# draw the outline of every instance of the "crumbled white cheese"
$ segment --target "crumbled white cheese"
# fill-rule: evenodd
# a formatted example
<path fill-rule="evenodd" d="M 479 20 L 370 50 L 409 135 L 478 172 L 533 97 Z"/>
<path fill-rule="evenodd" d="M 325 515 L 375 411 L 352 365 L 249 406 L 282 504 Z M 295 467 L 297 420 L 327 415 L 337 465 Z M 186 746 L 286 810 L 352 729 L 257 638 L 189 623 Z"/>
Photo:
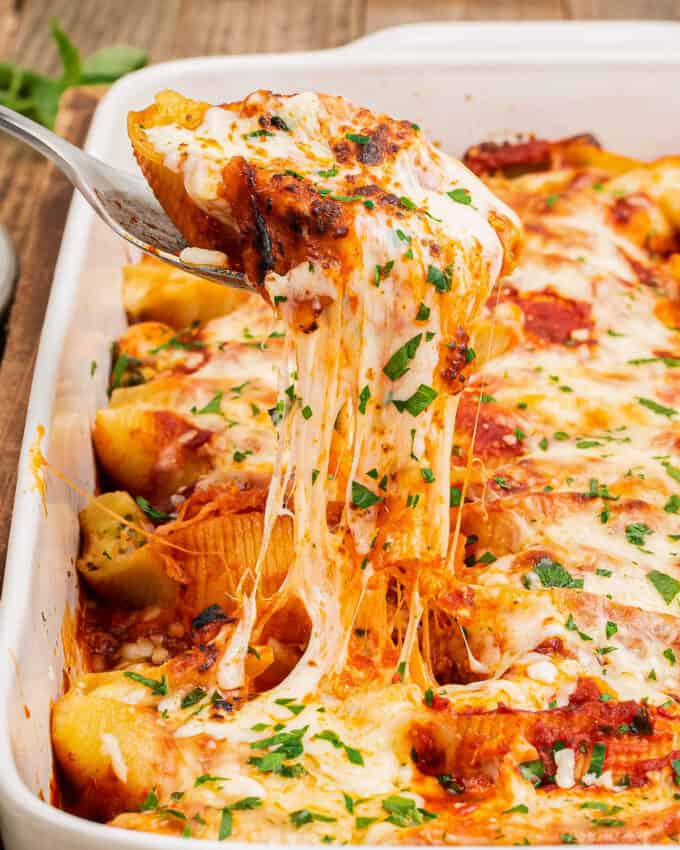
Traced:
<path fill-rule="evenodd" d="M 573 787 L 575 783 L 575 753 L 573 749 L 565 748 L 554 753 L 554 758 L 557 766 L 557 770 L 555 776 L 555 780 L 558 787 L 565 789 Z"/>
<path fill-rule="evenodd" d="M 182 250 L 179 256 L 180 260 L 188 265 L 226 267 L 228 260 L 226 253 L 216 250 L 211 250 L 194 247 L 189 247 Z"/>

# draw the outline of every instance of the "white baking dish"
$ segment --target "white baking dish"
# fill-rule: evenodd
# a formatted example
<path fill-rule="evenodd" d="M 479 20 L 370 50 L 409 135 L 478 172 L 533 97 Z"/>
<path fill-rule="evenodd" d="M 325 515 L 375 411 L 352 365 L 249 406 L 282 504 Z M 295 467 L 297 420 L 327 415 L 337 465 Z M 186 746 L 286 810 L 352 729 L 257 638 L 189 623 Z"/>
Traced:
<path fill-rule="evenodd" d="M 182 60 L 145 69 L 116 84 L 97 110 L 86 148 L 117 167 L 134 169 L 125 132 L 125 112 L 148 104 L 157 90 L 173 87 L 188 95 L 216 102 L 238 98 L 259 86 L 285 92 L 313 88 L 345 95 L 365 105 L 415 120 L 450 151 L 458 152 L 474 141 L 519 130 L 552 137 L 593 130 L 608 147 L 644 158 L 680 150 L 680 24 L 667 23 L 575 23 L 564 24 L 442 24 L 402 27 L 371 35 L 343 49 L 305 54 L 269 55 Z M 116 830 L 72 817 L 47 805 L 52 768 L 49 728 L 50 702 L 61 694 L 63 662 L 62 636 L 76 601 L 75 561 L 78 544 L 77 511 L 83 499 L 54 478 L 48 479 L 47 516 L 43 512 L 30 469 L 29 451 L 41 423 L 47 428 L 44 448 L 51 462 L 88 491 L 94 487 L 94 466 L 89 434 L 95 408 L 104 405 L 110 343 L 125 325 L 120 302 L 119 269 L 126 259 L 126 246 L 106 229 L 78 196 L 71 206 L 40 346 L 24 438 L 0 622 L 0 813 L 6 850 L 84 850 L 99 846 L 110 848 L 182 848 L 217 844 Z M 89 375 L 92 360 L 100 365 L 93 378 Z"/>

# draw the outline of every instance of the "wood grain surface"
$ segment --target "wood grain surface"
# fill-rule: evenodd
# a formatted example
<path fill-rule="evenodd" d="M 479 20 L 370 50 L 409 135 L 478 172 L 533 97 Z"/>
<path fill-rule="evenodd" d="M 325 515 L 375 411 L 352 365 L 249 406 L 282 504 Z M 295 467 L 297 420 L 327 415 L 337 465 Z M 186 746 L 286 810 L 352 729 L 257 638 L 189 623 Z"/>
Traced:
<path fill-rule="evenodd" d="M 142 0 L 0 0 L 0 60 L 11 60 L 43 72 L 56 73 L 60 67 L 48 28 L 49 18 L 55 16 L 84 54 L 112 44 L 126 42 L 146 49 L 152 62 L 191 55 L 317 49 L 340 45 L 370 31 L 387 26 L 425 20 L 620 18 L 680 19 L 680 0 Z M 8 228 L 19 254 L 20 275 L 7 327 L 7 341 L 0 369 L 0 576 L 4 563 L 16 478 L 16 469 L 37 345 L 71 191 L 63 176 L 33 153 L 10 139 L 0 138 L 0 222 Z M 62 100 L 57 131 L 79 144 L 83 139 L 101 91 L 92 88 L 69 91 Z"/>

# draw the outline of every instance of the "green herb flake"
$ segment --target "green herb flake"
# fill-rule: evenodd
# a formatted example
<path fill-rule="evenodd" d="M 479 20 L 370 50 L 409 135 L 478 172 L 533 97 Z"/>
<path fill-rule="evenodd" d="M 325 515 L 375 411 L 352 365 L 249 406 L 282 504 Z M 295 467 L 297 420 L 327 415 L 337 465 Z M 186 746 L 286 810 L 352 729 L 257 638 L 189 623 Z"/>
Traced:
<path fill-rule="evenodd" d="M 539 759 L 523 762 L 518 765 L 521 775 L 535 786 L 540 785 L 545 775 L 543 762 L 539 757 Z"/>
<path fill-rule="evenodd" d="M 405 410 L 413 416 L 416 417 L 428 407 L 437 398 L 438 394 L 432 387 L 424 384 L 420 384 L 417 390 L 408 399 L 402 400 L 392 399 L 393 403 L 397 409 L 401 412 Z"/>
<path fill-rule="evenodd" d="M 428 269 L 426 281 L 434 285 L 439 292 L 450 292 L 452 284 L 453 268 L 452 264 L 442 270 L 432 265 L 428 265 Z"/>
<path fill-rule="evenodd" d="M 516 813 L 527 814 L 529 811 L 528 807 L 524 804 L 520 804 L 508 809 L 507 809 L 502 812 L 503 815 L 508 814 L 512 814 Z"/>
<path fill-rule="evenodd" d="M 631 544 L 640 547 L 644 546 L 648 536 L 654 533 L 653 529 L 652 529 L 644 523 L 631 523 L 626 526 L 625 531 L 627 541 Z"/>
<path fill-rule="evenodd" d="M 432 310 L 423 303 L 425 302 L 421 302 L 418 309 L 416 316 L 416 321 L 424 321 L 430 318 L 431 311 Z"/>
<path fill-rule="evenodd" d="M 656 570 L 648 572 L 647 577 L 667 605 L 670 605 L 680 591 L 680 582 L 671 576 Z"/>
<path fill-rule="evenodd" d="M 364 145 L 368 144 L 371 140 L 370 136 L 361 134 L 350 133 L 346 133 L 345 136 L 346 139 L 360 145 Z"/>
<path fill-rule="evenodd" d="M 448 197 L 453 201 L 465 205 L 471 205 L 472 201 L 472 198 L 469 191 L 464 188 L 457 188 L 447 192 Z"/>
<path fill-rule="evenodd" d="M 159 522 L 165 522 L 170 520 L 173 518 L 171 514 L 156 510 L 143 496 L 137 496 L 135 500 L 137 504 L 146 515 L 152 519 Z"/>
<path fill-rule="evenodd" d="M 606 745 L 602 743 L 596 743 L 593 747 L 590 765 L 588 769 L 588 773 L 598 777 L 602 774 L 606 752 Z"/>
<path fill-rule="evenodd" d="M 140 684 L 150 689 L 153 695 L 160 696 L 164 696 L 168 694 L 167 678 L 163 674 L 160 680 L 146 677 L 143 675 L 133 671 L 126 671 L 122 674 L 127 678 Z"/>
<path fill-rule="evenodd" d="M 422 332 L 409 340 L 392 355 L 383 369 L 384 374 L 393 381 L 397 380 L 409 371 L 408 364 L 415 356 L 422 339 Z"/>
<path fill-rule="evenodd" d="M 654 400 L 642 397 L 638 397 L 638 403 L 657 414 L 670 418 L 677 414 L 677 410 L 671 407 L 665 406 L 660 404 Z"/>
<path fill-rule="evenodd" d="M 205 784 L 210 783 L 214 783 L 218 782 L 229 781 L 229 778 L 225 777 L 217 776 L 209 774 L 203 774 L 195 779 L 194 783 L 194 787 L 199 787 Z"/>
<path fill-rule="evenodd" d="M 351 490 L 351 499 L 352 505 L 356 508 L 366 509 L 383 500 L 382 497 L 374 493 L 359 482 L 352 481 Z"/>
<path fill-rule="evenodd" d="M 223 396 L 223 391 L 219 390 L 215 395 L 205 406 L 200 409 L 193 407 L 191 408 L 190 412 L 195 415 L 214 414 L 221 415 L 221 403 Z"/>
<path fill-rule="evenodd" d="M 308 809 L 301 809 L 290 813 L 289 818 L 291 823 L 298 829 L 305 825 L 315 821 L 329 823 L 337 822 L 336 818 L 324 815 L 320 813 L 312 811 Z"/>
<path fill-rule="evenodd" d="M 181 701 L 180 708 L 185 709 L 195 705 L 207 696 L 207 692 L 201 687 L 196 687 L 183 697 Z"/>
<path fill-rule="evenodd" d="M 572 575 L 560 564 L 546 557 L 539 560 L 532 569 L 538 576 L 543 587 L 557 587 L 574 588 L 579 589 L 583 588 L 583 579 L 574 579 Z"/>

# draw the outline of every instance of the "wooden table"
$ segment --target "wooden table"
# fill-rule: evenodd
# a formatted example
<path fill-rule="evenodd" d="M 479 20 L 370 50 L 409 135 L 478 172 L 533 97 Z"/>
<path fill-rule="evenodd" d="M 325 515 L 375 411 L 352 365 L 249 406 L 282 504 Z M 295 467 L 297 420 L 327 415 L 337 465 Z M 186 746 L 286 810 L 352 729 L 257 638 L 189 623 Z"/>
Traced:
<path fill-rule="evenodd" d="M 424 20 L 618 18 L 653 18 L 680 19 L 680 0 L 475 0 L 217 0 L 0 0 L 0 57 L 52 74 L 60 68 L 47 25 L 53 15 L 85 54 L 114 43 L 127 42 L 148 50 L 151 61 L 204 54 L 303 50 L 337 46 L 373 30 L 391 25 Z M 0 222 L 7 226 L 18 250 L 21 273 L 8 325 L 8 336 L 0 371 L 0 577 L 3 569 L 16 479 L 16 470 L 37 344 L 71 190 L 60 175 L 30 150 L 3 137 L 0 141 Z M 71 90 L 62 101 L 57 129 L 73 141 L 82 141 L 99 94 L 94 90 Z"/>

